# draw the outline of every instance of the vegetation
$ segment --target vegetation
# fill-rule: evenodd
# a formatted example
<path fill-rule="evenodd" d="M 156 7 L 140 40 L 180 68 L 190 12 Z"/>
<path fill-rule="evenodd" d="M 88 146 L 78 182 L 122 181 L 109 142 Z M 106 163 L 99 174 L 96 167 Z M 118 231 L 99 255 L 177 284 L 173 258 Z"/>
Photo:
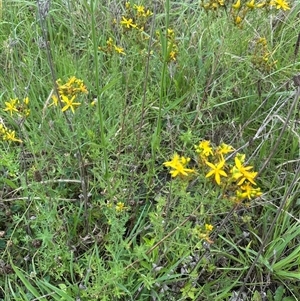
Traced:
<path fill-rule="evenodd" d="M 300 66 L 299 1 L 273 0 L 134 1 L 70 0 L 11 1 L 0 1 L 1 78 L 0 167 L 0 216 L 0 300 L 82 300 L 166 300 L 291 301 L 300 299 L 300 177 L 299 124 Z"/>

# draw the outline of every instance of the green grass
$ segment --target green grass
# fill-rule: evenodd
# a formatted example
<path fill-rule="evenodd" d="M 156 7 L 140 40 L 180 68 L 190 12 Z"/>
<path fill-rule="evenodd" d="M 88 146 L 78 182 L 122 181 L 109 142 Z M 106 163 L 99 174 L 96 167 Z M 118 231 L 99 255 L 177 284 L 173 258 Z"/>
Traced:
<path fill-rule="evenodd" d="M 43 10 L 33 1 L 3 1 L 0 20 L 0 51 L 1 123 L 14 132 L 20 142 L 0 141 L 0 210 L 0 300 L 104 300 L 252 300 L 285 301 L 300 300 L 299 149 L 299 88 L 291 79 L 299 73 L 299 2 L 290 2 L 291 10 L 255 10 L 248 13 L 240 28 L 234 24 L 230 7 L 206 12 L 197 1 L 130 2 L 131 6 L 144 4 L 154 15 L 140 19 L 144 26 L 144 32 L 121 27 L 122 16 L 138 21 L 135 8 L 128 12 L 124 1 L 52 0 L 49 12 Z M 246 155 L 246 161 L 259 173 L 256 181 L 263 193 L 260 197 L 237 204 L 230 200 L 224 187 L 216 185 L 197 165 L 199 160 L 194 147 L 203 139 L 216 146 L 223 142 Z M 60 106 L 50 106 L 56 93 L 58 78 L 64 83 L 73 76 L 83 81 L 89 93 L 75 99 L 81 103 L 73 114 L 69 108 L 63 113 Z M 171 177 L 163 162 L 169 161 L 175 152 L 191 159 L 189 167 L 200 171 L 185 180 Z M 10 99 L 29 97 L 30 116 L 24 118 L 3 110 Z M 117 47 L 123 47 L 126 55 L 117 53 L 107 42 L 110 37 Z M 206 238 L 202 236 L 206 223 L 215 228 Z M 255 65 L 267 51 L 269 58 L 266 64 Z M 266 39 L 266 49 L 257 40 L 262 37 Z M 172 51 L 176 51 L 176 62 L 169 58 Z"/>

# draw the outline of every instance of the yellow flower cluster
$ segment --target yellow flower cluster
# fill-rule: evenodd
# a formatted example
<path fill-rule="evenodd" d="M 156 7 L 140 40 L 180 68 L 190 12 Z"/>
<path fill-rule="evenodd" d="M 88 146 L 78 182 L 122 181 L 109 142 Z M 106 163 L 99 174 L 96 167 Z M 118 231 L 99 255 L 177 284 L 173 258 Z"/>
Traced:
<path fill-rule="evenodd" d="M 75 113 L 75 108 L 81 105 L 81 103 L 79 102 L 75 102 L 75 99 L 81 94 L 86 94 L 88 93 L 87 89 L 82 80 L 78 79 L 74 76 L 73 76 L 65 83 L 63 85 L 61 79 L 58 79 L 56 83 L 57 83 L 57 88 L 60 98 L 60 100 L 63 104 L 62 109 L 63 112 L 69 109 L 74 113 Z M 59 100 L 57 95 L 53 95 L 52 98 L 53 102 L 50 105 L 58 106 Z"/>
<path fill-rule="evenodd" d="M 119 23 L 122 30 L 122 34 L 130 34 L 134 31 L 133 36 L 131 36 L 131 40 L 138 39 L 136 40 L 141 40 L 140 38 L 142 34 L 147 35 L 144 31 L 149 18 L 153 13 L 148 9 L 147 9 L 142 5 L 138 5 L 134 4 L 133 6 L 127 1 L 125 5 L 126 10 L 126 14 L 122 16 Z M 105 46 L 99 46 L 97 49 L 107 54 L 116 53 L 122 55 L 126 55 L 124 48 L 119 46 L 115 44 L 113 38 L 109 37 L 107 41 Z M 116 18 L 113 23 L 114 25 L 118 24 Z M 134 34 L 138 32 L 138 35 Z M 146 38 L 142 38 L 143 41 Z"/>
<path fill-rule="evenodd" d="M 273 60 L 272 58 L 272 54 L 268 49 L 267 40 L 262 37 L 255 40 L 255 43 L 252 51 L 253 53 L 251 61 L 254 67 L 262 72 L 269 72 L 273 70 L 276 66 L 277 61 Z"/>
<path fill-rule="evenodd" d="M 117 214 L 119 214 L 129 209 L 128 208 L 128 206 L 127 208 L 123 202 L 117 202 L 114 206 L 113 203 L 109 202 L 105 205 L 109 208 L 114 208 Z"/>
<path fill-rule="evenodd" d="M 120 54 L 126 55 L 125 51 L 124 53 L 124 48 L 120 47 L 116 45 L 111 37 L 106 41 L 106 46 L 104 47 L 98 47 L 98 50 L 105 52 L 103 53 L 112 54 L 114 52 Z"/>
<path fill-rule="evenodd" d="M 188 176 L 189 173 L 194 173 L 194 171 L 195 170 L 186 168 L 186 165 L 190 162 L 190 158 L 184 157 L 183 156 L 181 157 L 177 154 L 175 153 L 171 161 L 165 162 L 162 164 L 167 167 L 168 167 L 172 168 L 171 169 L 170 173 L 172 177 L 180 176 L 181 177 Z"/>
<path fill-rule="evenodd" d="M 24 98 L 22 102 L 17 98 L 10 99 L 8 102 L 5 102 L 5 107 L 3 110 L 10 113 L 10 116 L 13 116 L 13 114 L 17 114 L 19 116 L 23 117 L 27 117 L 30 115 L 29 102 L 29 98 L 27 97 L 25 98 Z"/>
<path fill-rule="evenodd" d="M 153 15 L 153 13 L 148 9 L 147 9 L 142 5 L 138 5 L 134 4 L 133 6 L 128 2 L 127 1 L 125 5 L 126 9 L 126 15 L 122 16 L 122 20 L 120 22 L 121 26 L 126 30 L 131 29 L 138 29 L 142 31 L 144 30 L 146 24 L 149 17 Z"/>
<path fill-rule="evenodd" d="M 129 208 L 125 207 L 125 206 L 123 202 L 118 202 L 115 207 L 116 212 L 120 213 L 127 210 Z"/>
<path fill-rule="evenodd" d="M 284 0 L 237 0 L 234 2 L 227 0 L 202 0 L 201 6 L 208 11 L 216 11 L 220 9 L 220 8 L 224 10 L 229 11 L 235 25 L 240 26 L 242 22 L 245 18 L 248 13 L 256 9 L 265 9 L 269 11 L 274 8 L 282 10 L 289 10 L 290 8 L 288 1 Z"/>
<path fill-rule="evenodd" d="M 210 239 L 210 235 L 213 229 L 213 225 L 209 224 L 205 224 L 204 226 L 197 225 L 193 230 L 193 234 L 196 234 L 199 239 L 203 239 L 210 243 L 210 244 L 214 242 Z"/>
<path fill-rule="evenodd" d="M 216 147 L 211 146 L 210 141 L 204 140 L 194 147 L 199 155 L 199 159 L 200 167 L 204 167 L 208 166 L 209 168 L 206 178 L 213 176 L 217 185 L 221 186 L 223 189 L 223 195 L 229 196 L 230 194 L 233 201 L 240 202 L 245 199 L 252 199 L 258 197 L 262 194 L 259 188 L 254 188 L 256 185 L 255 179 L 257 175 L 257 172 L 252 171 L 253 167 L 244 165 L 245 161 L 245 154 L 237 154 L 234 158 L 234 164 L 231 162 L 227 162 L 224 155 L 234 151 L 233 147 L 224 143 Z M 234 196 L 232 196 L 232 192 L 236 192 Z"/>
<path fill-rule="evenodd" d="M 223 191 L 223 195 L 238 203 L 246 199 L 250 200 L 254 198 L 258 197 L 262 194 L 259 188 L 255 188 L 256 184 L 255 179 L 258 173 L 253 171 L 253 167 L 245 165 L 245 154 L 237 154 L 234 158 L 234 163 L 226 160 L 225 155 L 234 151 L 233 147 L 224 143 L 216 147 L 211 145 L 210 141 L 205 140 L 194 146 L 197 154 L 197 158 L 199 170 L 191 169 L 187 168 L 187 164 L 190 162 L 190 158 L 181 157 L 176 154 L 173 156 L 172 160 L 162 164 L 165 166 L 171 168 L 170 172 L 173 178 L 177 176 L 184 177 L 189 175 L 204 172 L 206 178 L 214 177 L 214 181 Z"/>
<path fill-rule="evenodd" d="M 23 141 L 16 137 L 15 131 L 8 129 L 2 121 L 1 120 L 0 127 L 0 137 L 3 141 L 7 141 L 20 142 L 20 143 Z"/>
<path fill-rule="evenodd" d="M 9 101 L 5 102 L 5 108 L 2 110 L 9 113 L 12 118 L 15 115 L 19 116 L 17 117 L 25 118 L 29 116 L 30 115 L 29 102 L 29 98 L 27 97 L 21 101 L 17 98 L 11 98 Z M 15 131 L 8 129 L 5 125 L 2 119 L 0 119 L 0 139 L 4 141 L 22 142 L 22 140 L 18 139 L 16 135 Z"/>
<path fill-rule="evenodd" d="M 124 45 L 126 43 L 125 47 L 120 47 L 114 42 L 114 38 L 110 37 L 106 40 L 106 45 L 98 47 L 98 50 L 108 54 L 116 53 L 119 55 L 125 55 L 129 53 L 130 43 L 139 48 L 138 50 L 142 56 L 149 53 L 147 49 L 148 42 L 146 45 L 145 43 L 151 35 L 150 28 L 150 17 L 154 14 L 143 5 L 139 5 L 126 2 L 125 5 L 125 13 L 120 16 L 120 20 L 114 19 L 113 26 L 116 26 L 116 32 L 121 29 L 120 36 L 124 37 L 126 36 L 130 39 L 122 39 Z M 159 30 L 156 33 L 156 38 L 153 44 L 160 54 L 161 58 L 165 59 L 169 62 L 177 60 L 178 48 L 175 38 L 174 29 L 168 28 L 166 33 L 167 45 L 167 56 L 166 58 L 161 55 L 162 51 L 161 39 Z M 153 50 L 151 50 L 149 54 L 153 55 Z"/>
<path fill-rule="evenodd" d="M 224 0 L 210 0 L 208 1 L 202 1 L 201 6 L 206 10 L 215 10 L 219 8 L 220 7 L 224 7 Z"/>
<path fill-rule="evenodd" d="M 176 60 L 178 53 L 178 48 L 175 39 L 175 34 L 173 29 L 169 28 L 167 30 L 167 45 L 168 57 L 168 61 L 176 61 Z M 158 31 L 157 30 L 156 35 L 159 41 L 160 38 L 160 32 Z"/>

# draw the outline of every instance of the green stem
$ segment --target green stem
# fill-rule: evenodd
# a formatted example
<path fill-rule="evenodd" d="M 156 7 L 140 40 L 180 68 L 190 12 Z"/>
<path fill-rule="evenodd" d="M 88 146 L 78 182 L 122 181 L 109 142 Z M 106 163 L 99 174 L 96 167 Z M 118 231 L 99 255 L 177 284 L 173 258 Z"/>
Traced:
<path fill-rule="evenodd" d="M 167 78 L 166 78 L 168 58 L 169 54 L 168 43 L 168 38 L 169 16 L 170 8 L 169 4 L 169 0 L 166 0 L 165 5 L 165 31 L 164 35 L 160 34 L 161 38 L 162 52 L 163 60 L 163 64 L 161 74 L 160 90 L 159 101 L 159 106 L 156 125 L 156 129 L 152 139 L 152 161 L 154 165 L 157 150 L 160 143 L 160 139 L 162 124 L 162 112 L 163 104 L 167 96 Z"/>
<path fill-rule="evenodd" d="M 96 33 L 95 10 L 97 0 L 92 0 L 90 5 L 91 5 L 92 30 L 92 37 L 94 57 L 95 84 L 97 93 L 98 103 L 97 102 L 99 120 L 100 134 L 101 145 L 103 153 L 104 167 L 105 172 L 104 177 L 106 181 L 108 191 L 111 196 L 111 188 L 109 180 L 109 167 L 108 160 L 107 145 L 105 131 L 104 118 L 103 113 L 103 109 L 100 97 L 101 93 L 101 89 L 99 81 L 99 71 L 100 73 L 98 58 L 98 42 Z"/>

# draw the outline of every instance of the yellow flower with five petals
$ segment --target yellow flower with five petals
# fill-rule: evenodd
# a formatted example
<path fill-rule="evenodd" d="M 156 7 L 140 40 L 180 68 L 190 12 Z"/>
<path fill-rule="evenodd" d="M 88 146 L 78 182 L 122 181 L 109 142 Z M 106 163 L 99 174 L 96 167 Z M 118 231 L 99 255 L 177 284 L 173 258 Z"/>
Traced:
<path fill-rule="evenodd" d="M 186 168 L 186 165 L 190 162 L 190 158 L 182 157 L 175 153 L 171 161 L 164 162 L 163 164 L 164 166 L 172 168 L 173 170 L 170 171 L 170 173 L 172 177 L 181 176 L 188 176 L 189 173 L 194 173 L 194 170 L 192 169 Z"/>
<path fill-rule="evenodd" d="M 62 101 L 62 102 L 66 104 L 65 105 L 62 109 L 62 113 L 63 112 L 70 108 L 72 111 L 74 115 L 75 111 L 75 108 L 79 106 L 80 105 L 82 104 L 80 103 L 78 103 L 74 102 L 74 101 L 76 97 L 75 95 L 70 98 L 72 99 L 70 99 L 66 96 L 65 95 L 61 95 Z"/>
<path fill-rule="evenodd" d="M 9 102 L 5 102 L 6 107 L 5 107 L 4 111 L 9 111 L 11 116 L 12 116 L 13 112 L 18 112 L 18 110 L 16 106 L 17 106 L 18 102 L 19 102 L 17 98 L 13 99 L 9 99 L 11 100 Z"/>
<path fill-rule="evenodd" d="M 239 186 L 241 185 L 247 180 L 254 185 L 256 185 L 255 181 L 254 180 L 257 174 L 257 172 L 250 172 L 250 171 L 253 167 L 254 166 L 249 166 L 245 167 L 243 164 L 243 159 L 244 161 L 245 156 L 243 156 L 239 158 L 239 156 L 236 156 L 235 159 L 235 165 L 231 170 L 233 178 L 236 180 L 238 180 L 240 181 L 236 184 Z"/>
<path fill-rule="evenodd" d="M 227 177 L 227 175 L 223 168 L 225 164 L 225 160 L 221 160 L 218 164 L 213 164 L 207 161 L 206 164 L 212 169 L 206 174 L 206 178 L 211 177 L 209 176 L 215 175 L 215 180 L 218 185 L 221 185 L 221 176 L 226 177 Z"/>

